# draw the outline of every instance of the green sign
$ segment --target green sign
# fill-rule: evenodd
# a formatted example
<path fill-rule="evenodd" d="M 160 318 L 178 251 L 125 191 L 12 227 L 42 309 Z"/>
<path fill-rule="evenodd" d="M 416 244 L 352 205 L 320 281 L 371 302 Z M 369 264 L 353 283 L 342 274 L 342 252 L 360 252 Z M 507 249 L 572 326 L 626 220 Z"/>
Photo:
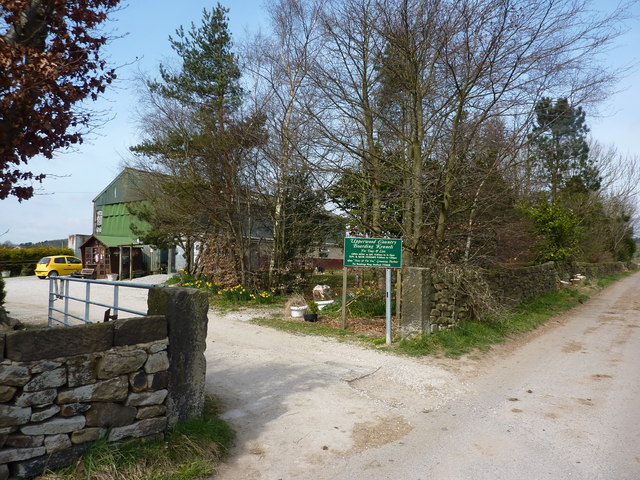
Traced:
<path fill-rule="evenodd" d="M 358 238 L 348 237 L 344 239 L 344 265 L 347 267 L 367 267 L 400 268 L 402 265 L 402 239 L 373 238 Z"/>

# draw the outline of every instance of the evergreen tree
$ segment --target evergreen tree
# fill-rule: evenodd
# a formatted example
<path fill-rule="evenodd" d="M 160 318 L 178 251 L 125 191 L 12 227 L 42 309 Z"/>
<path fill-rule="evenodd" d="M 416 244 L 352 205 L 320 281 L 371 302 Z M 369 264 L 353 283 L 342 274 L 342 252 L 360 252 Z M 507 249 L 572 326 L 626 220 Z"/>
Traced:
<path fill-rule="evenodd" d="M 543 202 L 528 210 L 534 223 L 539 240 L 536 263 L 544 263 L 550 261 L 559 261 L 569 259 L 575 256 L 578 252 L 579 220 L 573 212 L 556 203 L 550 203 Z"/>
<path fill-rule="evenodd" d="M 182 26 L 176 32 L 176 38 L 169 37 L 172 48 L 182 61 L 182 66 L 180 72 L 174 73 L 164 65 L 160 66 L 161 82 L 150 82 L 150 88 L 164 97 L 174 99 L 185 105 L 191 105 L 203 110 L 207 113 L 214 113 L 221 126 L 230 113 L 235 112 L 241 103 L 242 90 L 239 84 L 241 74 L 232 51 L 232 42 L 228 27 L 227 10 L 219 4 L 210 12 L 204 9 L 201 26 L 192 25 L 187 33 Z"/>
<path fill-rule="evenodd" d="M 248 185 L 249 169 L 248 160 L 254 149 L 264 141 L 263 129 L 264 119 L 261 115 L 242 117 L 239 112 L 243 93 L 239 83 L 240 71 L 231 49 L 232 45 L 226 17 L 228 10 L 218 4 L 211 12 L 204 10 L 201 24 L 186 31 L 181 27 L 177 30 L 175 38 L 169 37 L 172 48 L 181 60 L 180 68 L 175 71 L 161 64 L 160 79 L 147 83 L 150 108 L 143 117 L 148 132 L 144 141 L 130 149 L 141 158 L 139 167 L 165 173 L 160 194 L 150 205 L 157 211 L 145 211 L 145 217 L 158 221 L 153 225 L 163 239 L 185 234 L 182 226 L 189 225 L 190 238 L 198 237 L 218 250 L 225 250 L 235 271 L 235 281 L 245 282 L 248 268 L 245 262 L 251 236 L 254 200 Z M 174 214 L 168 215 L 159 210 L 170 208 Z M 183 221 L 175 222 L 177 214 L 183 217 Z"/>
<path fill-rule="evenodd" d="M 589 160 L 589 148 L 586 140 L 586 136 L 589 130 L 585 121 L 585 113 L 582 108 L 571 106 L 566 98 L 560 98 L 555 103 L 549 98 L 542 98 L 535 107 L 536 123 L 530 135 L 532 150 L 532 159 L 534 168 L 547 188 L 552 202 L 556 201 L 561 191 L 565 190 L 571 193 L 576 192 L 597 191 L 600 187 L 601 180 L 597 167 Z"/>

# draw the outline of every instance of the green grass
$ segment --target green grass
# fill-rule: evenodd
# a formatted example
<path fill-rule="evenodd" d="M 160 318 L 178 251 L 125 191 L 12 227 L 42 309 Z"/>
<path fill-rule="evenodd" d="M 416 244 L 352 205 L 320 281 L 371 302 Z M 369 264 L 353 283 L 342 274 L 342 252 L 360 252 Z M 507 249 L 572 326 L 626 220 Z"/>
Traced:
<path fill-rule="evenodd" d="M 341 341 L 348 341 L 373 346 L 383 345 L 385 342 L 385 337 L 374 337 L 358 334 L 349 329 L 343 329 L 329 324 L 324 321 L 314 322 L 305 322 L 298 319 L 292 319 L 286 318 L 279 314 L 273 314 L 268 317 L 255 318 L 250 321 L 256 325 L 265 326 L 294 334 L 308 335 L 313 336 L 321 336 L 335 339 Z"/>
<path fill-rule="evenodd" d="M 636 271 L 628 271 L 630 272 L 625 272 L 617 274 L 613 274 L 604 276 L 597 279 L 596 282 L 597 287 L 601 289 L 606 287 L 616 282 L 621 279 L 631 275 Z"/>
<path fill-rule="evenodd" d="M 285 318 L 279 314 L 275 314 L 269 317 L 254 318 L 250 322 L 257 325 L 269 327 L 295 334 L 299 334 L 330 337 L 340 339 L 346 339 L 353 335 L 350 331 L 337 328 L 322 322 L 304 322 L 300 320 L 294 320 Z"/>
<path fill-rule="evenodd" d="M 567 288 L 530 299 L 499 317 L 467 321 L 454 328 L 415 339 L 403 340 L 393 347 L 395 351 L 414 356 L 435 355 L 442 355 L 454 358 L 470 353 L 475 350 L 486 351 L 493 345 L 503 342 L 508 339 L 535 329 L 554 316 L 569 310 L 588 299 L 592 294 L 635 272 L 625 272 L 619 274 L 609 275 L 587 282 L 578 288 Z"/>
<path fill-rule="evenodd" d="M 284 307 L 283 299 L 280 297 L 274 297 L 273 303 L 260 303 L 252 301 L 235 300 L 216 295 L 210 295 L 209 300 L 209 305 L 213 308 L 221 312 L 239 311 L 241 310 L 254 308 L 263 311 L 279 310 L 281 311 Z"/>
<path fill-rule="evenodd" d="M 386 303 L 385 292 L 372 287 L 369 287 L 360 289 L 358 288 L 348 293 L 347 298 L 347 316 L 353 318 L 364 318 L 385 317 L 386 311 Z M 341 316 L 342 304 L 342 296 L 337 296 L 332 304 L 327 305 L 323 310 L 324 314 L 336 317 Z M 394 296 L 392 300 L 392 314 L 395 314 L 395 309 L 396 301 Z"/>
<path fill-rule="evenodd" d="M 483 321 L 467 321 L 451 329 L 409 340 L 401 340 L 391 345 L 385 345 L 385 338 L 380 336 L 372 337 L 358 334 L 349 329 L 341 329 L 322 321 L 314 323 L 285 318 L 278 314 L 251 320 L 257 325 L 266 326 L 295 334 L 322 336 L 333 338 L 342 341 L 351 341 L 394 352 L 413 356 L 436 355 L 444 355 L 450 357 L 458 357 L 474 350 L 488 350 L 490 346 L 504 341 L 509 337 L 532 330 L 553 316 L 570 309 L 589 297 L 573 289 L 564 290 L 531 299 L 499 318 L 487 319 Z"/>
<path fill-rule="evenodd" d="M 449 357 L 456 358 L 475 350 L 486 351 L 493 345 L 500 343 L 511 337 L 533 330 L 557 314 L 567 311 L 585 300 L 589 296 L 574 289 L 563 289 L 562 291 L 554 292 L 527 300 L 514 309 L 497 318 L 491 318 L 483 320 L 472 320 L 464 322 L 454 328 L 418 338 L 400 341 L 396 348 L 398 352 L 414 356 L 433 355 L 443 355 Z"/>
<path fill-rule="evenodd" d="M 203 417 L 199 419 L 191 419 L 180 424 L 163 440 L 132 440 L 125 443 L 117 444 L 100 441 L 93 444 L 79 463 L 58 471 L 47 473 L 39 478 L 46 480 L 186 480 L 205 479 L 214 473 L 217 466 L 226 453 L 234 437 L 234 432 L 226 423 L 217 417 L 218 407 L 213 399 L 207 398 Z"/>

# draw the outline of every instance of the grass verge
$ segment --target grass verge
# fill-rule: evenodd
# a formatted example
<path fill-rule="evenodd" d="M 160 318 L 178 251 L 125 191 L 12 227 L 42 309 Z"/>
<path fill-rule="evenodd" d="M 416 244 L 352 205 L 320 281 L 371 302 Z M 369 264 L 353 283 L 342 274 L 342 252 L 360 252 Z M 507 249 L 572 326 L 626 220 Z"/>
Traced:
<path fill-rule="evenodd" d="M 384 334 L 377 333 L 369 334 L 362 334 L 351 328 L 345 330 L 338 327 L 336 321 L 329 319 L 314 323 L 285 318 L 280 315 L 273 315 L 269 317 L 254 319 L 253 323 L 274 328 L 296 334 L 316 335 L 334 338 L 343 341 L 352 341 L 392 352 L 414 356 L 434 355 L 456 358 L 477 350 L 486 351 L 493 345 L 503 342 L 508 339 L 535 329 L 554 316 L 567 311 L 588 299 L 594 293 L 635 272 L 626 272 L 619 274 L 605 276 L 575 288 L 566 288 L 530 299 L 498 317 L 467 321 L 451 329 L 409 340 L 401 340 L 389 346 L 385 345 Z M 354 320 L 350 318 L 349 323 L 353 324 Z"/>
<path fill-rule="evenodd" d="M 313 322 L 307 322 L 297 319 L 288 319 L 279 313 L 266 317 L 253 318 L 250 322 L 257 325 L 269 327 L 295 334 L 329 337 L 339 340 L 348 341 L 356 341 L 374 345 L 379 343 L 379 338 L 357 333 L 350 329 L 342 329 L 336 326 L 333 322 L 329 323 L 325 321 Z M 381 342 L 384 343 L 384 337 Z"/>
<path fill-rule="evenodd" d="M 284 307 L 284 303 L 280 297 L 275 297 L 274 302 L 266 304 L 262 303 L 244 301 L 240 301 L 229 299 L 214 295 L 209 296 L 209 305 L 216 310 L 223 313 L 239 311 L 250 309 L 257 309 L 269 311 L 272 310 L 276 311 L 276 310 L 280 311 Z"/>
<path fill-rule="evenodd" d="M 493 345 L 500 343 L 511 337 L 533 330 L 554 316 L 571 309 L 587 299 L 589 295 L 572 288 L 568 288 L 529 299 L 500 317 L 466 321 L 454 328 L 413 339 L 400 341 L 396 348 L 400 352 L 413 356 L 434 355 L 443 355 L 449 357 L 456 358 L 475 350 L 486 351 Z"/>
<path fill-rule="evenodd" d="M 529 299 L 498 317 L 467 321 L 454 328 L 444 331 L 414 339 L 400 341 L 395 348 L 398 352 L 413 356 L 434 355 L 443 355 L 454 359 L 477 350 L 486 351 L 493 345 L 500 343 L 508 339 L 535 329 L 553 317 L 569 310 L 588 299 L 592 294 L 629 275 L 634 272 L 625 272 L 620 274 L 606 276 L 574 288 L 564 288 L 558 291 L 535 297 Z"/>
<path fill-rule="evenodd" d="M 100 441 L 93 444 L 77 464 L 54 472 L 49 472 L 38 478 L 46 480 L 194 480 L 206 478 L 214 473 L 218 464 L 227 452 L 235 433 L 226 423 L 218 418 L 218 406 L 213 398 L 206 398 L 204 416 L 199 419 L 191 419 L 180 424 L 163 440 L 132 440 L 125 443 L 117 444 Z"/>
<path fill-rule="evenodd" d="M 359 338 L 350 329 L 344 330 L 324 322 L 306 322 L 296 319 L 290 319 L 283 317 L 280 313 L 276 313 L 268 317 L 261 317 L 252 319 L 251 323 L 265 327 L 269 327 L 295 334 L 306 335 L 314 335 L 324 337 L 331 337 L 339 340 L 354 339 Z"/>

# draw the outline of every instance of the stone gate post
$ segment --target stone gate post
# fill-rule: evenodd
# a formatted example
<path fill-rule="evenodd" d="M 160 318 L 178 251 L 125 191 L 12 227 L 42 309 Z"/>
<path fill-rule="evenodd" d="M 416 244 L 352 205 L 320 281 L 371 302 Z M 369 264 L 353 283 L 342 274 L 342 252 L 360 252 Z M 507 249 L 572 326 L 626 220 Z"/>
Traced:
<path fill-rule="evenodd" d="M 402 271 L 402 300 L 401 307 L 402 313 L 401 318 L 400 333 L 403 338 L 409 338 L 419 336 L 426 332 L 430 332 L 429 321 L 432 300 L 431 283 L 431 271 L 429 268 L 415 267 L 404 267 Z"/>
<path fill-rule="evenodd" d="M 202 416 L 205 394 L 206 361 L 204 353 L 206 347 L 207 325 L 207 314 L 209 306 L 207 293 L 196 289 L 169 287 L 157 287 L 149 290 L 148 301 L 148 315 L 164 315 L 167 320 L 169 343 L 168 350 L 170 358 L 168 397 L 166 401 L 167 409 L 168 427 L 171 428 L 179 422 L 188 418 Z"/>

